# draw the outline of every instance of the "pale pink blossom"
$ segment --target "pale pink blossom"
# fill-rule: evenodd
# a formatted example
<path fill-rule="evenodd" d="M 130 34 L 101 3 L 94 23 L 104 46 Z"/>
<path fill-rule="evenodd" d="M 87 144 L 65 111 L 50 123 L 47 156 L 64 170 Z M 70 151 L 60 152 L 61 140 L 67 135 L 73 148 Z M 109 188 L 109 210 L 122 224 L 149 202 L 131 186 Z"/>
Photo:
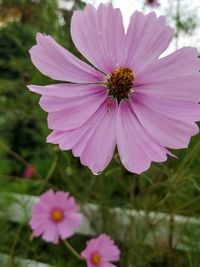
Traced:
<path fill-rule="evenodd" d="M 76 203 L 74 198 L 69 195 L 69 193 L 60 191 L 56 192 L 50 190 L 40 196 L 39 202 L 33 205 L 31 218 L 30 225 L 33 231 L 33 236 L 41 236 L 45 241 L 54 243 L 58 243 L 59 239 L 65 239 L 71 237 L 74 233 L 75 230 L 79 227 L 81 222 L 82 216 L 79 212 L 79 209 Z"/>
<path fill-rule="evenodd" d="M 37 33 L 37 43 L 30 51 L 32 62 L 42 73 L 56 80 L 60 80 L 63 82 L 45 86 L 30 85 L 29 90 L 41 94 L 40 105 L 48 114 L 48 126 L 53 132 L 48 136 L 47 142 L 58 144 L 61 150 L 72 150 L 74 156 L 79 157 L 83 165 L 88 166 L 94 174 L 103 171 L 112 159 L 116 146 L 121 160 L 126 169 L 135 173 L 141 173 L 150 167 L 151 162 L 161 162 L 166 161 L 168 155 L 172 155 L 166 148 L 187 148 L 191 137 L 200 132 L 195 122 L 200 121 L 200 107 L 198 103 L 200 99 L 200 63 L 196 49 L 189 47 L 182 48 L 165 57 L 160 58 L 161 54 L 167 49 L 173 37 L 173 29 L 167 25 L 163 16 L 157 18 L 153 11 L 147 15 L 137 11 L 132 14 L 126 34 L 125 33 L 120 9 L 114 9 L 112 4 L 107 5 L 101 4 L 97 10 L 89 3 L 84 10 L 74 12 L 71 23 L 71 33 L 73 41 L 79 50 L 92 65 L 85 63 L 58 44 L 51 36 Z"/>
<path fill-rule="evenodd" d="M 160 4 L 158 0 L 146 0 L 145 3 L 147 5 L 151 7 L 158 7 Z"/>
<path fill-rule="evenodd" d="M 116 245 L 115 245 L 113 240 L 107 235 L 105 234 L 101 234 L 98 238 L 92 239 L 87 242 L 87 245 L 85 249 L 81 254 L 81 256 L 85 259 L 87 263 L 87 267 L 113 267 L 117 266 L 110 263 L 113 262 L 118 261 L 120 257 L 120 251 Z"/>

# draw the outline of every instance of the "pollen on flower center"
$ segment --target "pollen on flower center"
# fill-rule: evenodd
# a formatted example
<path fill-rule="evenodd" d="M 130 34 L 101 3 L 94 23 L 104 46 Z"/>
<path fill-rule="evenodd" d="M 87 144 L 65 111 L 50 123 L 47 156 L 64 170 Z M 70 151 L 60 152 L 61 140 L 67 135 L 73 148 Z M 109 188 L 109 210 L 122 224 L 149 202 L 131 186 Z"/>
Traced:
<path fill-rule="evenodd" d="M 99 254 L 97 253 L 93 253 L 91 257 L 91 260 L 92 264 L 96 265 L 97 267 L 101 262 L 101 258 Z"/>
<path fill-rule="evenodd" d="M 62 220 L 64 218 L 64 214 L 62 210 L 60 209 L 54 209 L 51 214 L 51 218 L 54 222 L 58 222 Z"/>
<path fill-rule="evenodd" d="M 113 96 L 115 98 L 120 102 L 122 99 L 127 98 L 132 89 L 134 78 L 134 74 L 132 70 L 128 67 L 122 67 L 115 69 L 109 76 L 109 77 L 107 81 L 107 86 L 109 91 L 109 95 Z"/>

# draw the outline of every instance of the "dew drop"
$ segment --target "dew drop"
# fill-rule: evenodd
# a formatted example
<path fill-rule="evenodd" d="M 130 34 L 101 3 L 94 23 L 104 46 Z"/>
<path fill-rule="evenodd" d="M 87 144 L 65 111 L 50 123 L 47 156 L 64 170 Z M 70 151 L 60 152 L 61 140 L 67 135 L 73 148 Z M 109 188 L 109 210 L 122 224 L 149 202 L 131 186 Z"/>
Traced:
<path fill-rule="evenodd" d="M 101 174 L 103 172 L 101 171 L 97 172 L 93 172 L 92 171 L 93 175 L 97 176 Z"/>

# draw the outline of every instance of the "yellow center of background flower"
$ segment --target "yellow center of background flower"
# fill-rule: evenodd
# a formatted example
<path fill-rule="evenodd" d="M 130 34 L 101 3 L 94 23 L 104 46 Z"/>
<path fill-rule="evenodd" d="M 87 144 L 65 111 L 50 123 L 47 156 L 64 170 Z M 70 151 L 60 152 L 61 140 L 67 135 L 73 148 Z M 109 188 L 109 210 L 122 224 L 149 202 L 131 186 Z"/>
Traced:
<path fill-rule="evenodd" d="M 58 209 L 54 209 L 51 214 L 51 217 L 53 221 L 58 222 L 62 220 L 64 216 L 64 214 L 62 210 Z"/>
<path fill-rule="evenodd" d="M 101 262 L 101 258 L 99 254 L 95 253 L 91 256 L 91 261 L 94 265 L 98 266 Z"/>
<path fill-rule="evenodd" d="M 127 99 L 130 92 L 131 92 L 133 84 L 134 78 L 134 74 L 132 70 L 128 67 L 122 67 L 115 69 L 109 76 L 109 77 L 107 81 L 107 86 L 109 91 L 109 95 L 110 95 L 117 99 L 119 103 L 122 99 L 126 98 Z"/>

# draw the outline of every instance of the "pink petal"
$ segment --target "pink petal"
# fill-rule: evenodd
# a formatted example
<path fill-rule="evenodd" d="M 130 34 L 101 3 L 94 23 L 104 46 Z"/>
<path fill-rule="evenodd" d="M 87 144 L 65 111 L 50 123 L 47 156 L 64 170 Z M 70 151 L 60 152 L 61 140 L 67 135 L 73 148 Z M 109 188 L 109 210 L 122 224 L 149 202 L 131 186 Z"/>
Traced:
<path fill-rule="evenodd" d="M 73 228 L 70 228 L 67 221 L 65 219 L 64 221 L 58 224 L 57 223 L 57 228 L 60 236 L 63 240 L 68 238 L 72 236 L 74 233 L 74 232 Z"/>
<path fill-rule="evenodd" d="M 136 74 L 146 67 L 155 60 L 166 50 L 170 43 L 173 36 L 173 30 L 171 27 L 167 26 L 165 20 L 163 16 L 157 18 L 154 12 L 149 13 L 147 16 L 142 13 L 137 11 L 132 15 L 126 36 L 125 52 L 124 57 L 123 65 L 131 67 Z"/>
<path fill-rule="evenodd" d="M 168 151 L 160 145 L 155 143 L 149 136 L 141 125 L 131 108 L 129 103 L 126 101 L 122 101 L 120 104 L 117 119 L 117 144 L 120 157 L 123 164 L 130 172 L 138 173 L 139 174 L 145 171 L 150 167 L 151 161 L 162 162 L 166 160 L 167 158 Z"/>
<path fill-rule="evenodd" d="M 136 99 L 143 105 L 154 111 L 159 113 L 160 115 L 171 118 L 191 122 L 195 122 L 200 121 L 200 105 L 189 101 L 179 100 L 174 99 L 157 95 L 148 95 L 139 93 L 135 93 L 134 95 L 133 93 L 132 100 L 134 104 L 134 99 Z"/>
<path fill-rule="evenodd" d="M 65 210 L 67 210 L 71 212 L 74 212 L 79 210 L 79 208 L 75 201 L 76 200 L 72 197 L 69 197 L 65 206 Z"/>
<path fill-rule="evenodd" d="M 107 247 L 106 249 L 106 247 L 102 249 L 102 255 L 103 255 L 102 257 L 103 261 L 115 261 L 119 260 L 120 256 L 120 250 L 115 246 L 111 246 L 113 247 Z"/>
<path fill-rule="evenodd" d="M 83 218 L 82 214 L 76 212 L 76 213 L 69 210 L 67 211 L 66 209 L 65 214 L 66 220 L 68 224 L 69 228 L 73 229 L 77 229 L 80 225 Z"/>
<path fill-rule="evenodd" d="M 48 190 L 48 191 L 41 195 L 39 200 L 40 204 L 40 205 L 44 205 L 47 206 L 48 210 L 49 208 L 49 207 L 55 204 L 55 195 L 53 190 L 51 189 Z"/>
<path fill-rule="evenodd" d="M 49 113 L 48 118 L 48 125 L 49 129 L 54 129 L 62 131 L 73 129 L 77 128 L 84 124 L 96 111 L 104 101 L 107 97 L 106 92 L 102 92 L 100 93 L 92 94 L 81 98 L 77 98 L 77 100 L 71 103 L 70 101 L 66 101 L 66 106 L 63 110 L 52 112 Z M 50 111 L 52 109 L 51 105 L 48 109 L 48 106 L 42 106 L 46 111 Z M 57 99 L 54 100 L 57 101 Z"/>
<path fill-rule="evenodd" d="M 76 46 L 81 53 L 93 64 L 103 72 L 108 73 L 120 65 L 121 61 L 122 52 L 124 51 L 124 46 L 125 36 L 122 17 L 121 13 L 119 9 L 114 9 L 111 3 L 107 6 L 103 4 L 100 4 L 97 10 L 91 5 L 87 5 L 84 11 L 75 11 L 72 18 L 71 25 L 71 32 L 72 38 Z"/>
<path fill-rule="evenodd" d="M 81 157 L 82 164 L 89 166 L 93 172 L 98 172 L 103 170 L 108 164 L 112 157 L 116 143 L 115 138 L 115 118 L 117 110 L 117 105 L 115 101 L 108 99 L 101 106 L 85 124 L 81 127 L 74 130 L 68 131 L 54 131 L 48 136 L 47 141 L 53 143 L 58 144 L 62 150 L 74 149 L 73 150 L 74 155 Z M 101 153 L 98 152 L 101 151 Z"/>
<path fill-rule="evenodd" d="M 92 101 L 92 99 L 97 98 L 98 98 L 97 104 L 99 100 L 100 101 L 103 101 L 106 96 L 106 90 L 102 91 L 101 87 L 100 90 L 95 90 L 89 94 L 81 97 L 67 98 L 69 99 L 63 98 L 54 97 L 48 96 L 42 96 L 39 102 L 41 108 L 47 112 L 52 112 L 61 111 L 67 109 L 73 109 L 77 106 L 79 106 L 83 105 L 88 101 Z M 103 98 L 103 100 L 101 100 L 101 95 Z"/>
<path fill-rule="evenodd" d="M 45 230 L 45 228 L 43 224 L 33 227 L 31 224 L 31 227 L 33 231 L 33 235 L 36 237 L 37 237 L 43 234 Z"/>
<path fill-rule="evenodd" d="M 81 214 L 75 213 L 73 213 L 69 210 L 65 212 L 65 219 L 59 223 L 57 225 L 58 230 L 60 235 L 62 239 L 65 239 L 71 237 L 74 233 L 76 229 L 80 226 L 82 219 L 83 218 Z"/>
<path fill-rule="evenodd" d="M 103 250 L 105 249 L 105 251 L 110 248 L 113 249 L 113 246 L 115 250 L 114 241 L 106 234 L 101 234 L 95 242 L 97 247 L 98 247 L 98 249 L 102 251 Z M 98 243 L 97 241 L 98 239 Z"/>
<path fill-rule="evenodd" d="M 167 147 L 174 148 L 183 148 L 187 147 L 191 137 L 199 132 L 199 130 L 196 124 L 192 122 L 187 120 L 181 119 L 177 116 L 177 118 L 168 117 L 163 114 L 160 114 L 152 109 L 144 105 L 139 101 L 139 97 L 135 97 L 132 104 L 134 111 L 137 115 L 138 119 L 143 127 L 154 140 L 159 144 Z"/>
<path fill-rule="evenodd" d="M 105 234 L 101 234 L 99 237 L 92 239 L 87 242 L 87 245 L 84 251 L 82 251 L 81 255 L 86 259 L 88 266 L 94 266 L 91 261 L 91 256 L 94 252 L 99 254 L 101 257 L 102 262 L 101 262 L 99 266 L 116 266 L 108 263 L 110 262 L 108 261 L 115 261 L 119 260 L 120 255 L 120 251 L 119 250 L 112 239 L 108 236 Z"/>
<path fill-rule="evenodd" d="M 183 77 L 179 77 L 172 79 L 153 82 L 135 87 L 135 91 L 144 93 L 150 95 L 160 95 L 166 97 L 182 100 L 198 102 L 200 101 L 200 86 L 199 88 L 200 80 L 200 75 L 199 73 L 197 74 L 190 75 Z"/>
<path fill-rule="evenodd" d="M 55 84 L 44 86 L 33 85 L 29 85 L 28 87 L 31 92 L 34 92 L 39 94 L 43 96 L 53 97 L 64 98 L 65 100 L 69 98 L 71 102 L 72 97 L 73 98 L 82 97 L 91 94 L 106 90 L 105 87 L 99 85 L 89 84 L 78 84 L 62 83 L 58 83 L 60 84 Z"/>
<path fill-rule="evenodd" d="M 99 266 L 102 267 L 117 267 L 117 266 L 111 263 L 107 262 L 103 263 Z M 94 267 L 96 267 L 95 265 Z"/>
<path fill-rule="evenodd" d="M 36 216 L 32 216 L 32 217 L 29 223 L 32 229 L 34 230 L 39 227 L 41 228 L 45 228 L 45 226 L 48 222 L 49 218 L 44 218 L 43 216 L 43 219 L 41 215 L 41 217 Z"/>
<path fill-rule="evenodd" d="M 137 74 L 136 79 L 134 83 L 135 91 L 138 92 L 143 92 L 146 94 L 155 94 L 177 99 L 189 101 L 190 100 L 197 102 L 200 100 L 200 91 L 199 87 L 200 81 L 200 76 L 199 72 L 200 66 L 200 61 L 198 58 L 197 50 L 193 48 L 183 48 L 178 50 L 170 55 L 160 59 L 156 61 L 142 71 L 141 73 Z"/>
<path fill-rule="evenodd" d="M 53 244 L 57 244 L 59 240 L 59 233 L 57 229 L 57 224 L 53 224 L 52 222 L 49 222 L 46 226 L 45 232 L 44 232 L 42 237 L 45 241 L 55 243 Z"/>
<path fill-rule="evenodd" d="M 30 91 L 37 93 L 42 95 L 42 96 L 39 103 L 42 108 L 46 111 L 49 112 L 59 111 L 64 109 L 73 107 L 78 104 L 79 106 L 81 101 L 86 99 L 87 96 L 99 93 L 106 94 L 107 92 L 106 88 L 102 86 L 98 85 L 92 85 L 86 84 L 88 85 L 72 84 L 55 84 L 51 85 L 43 86 L 29 85 L 28 87 Z"/>
<path fill-rule="evenodd" d="M 98 248 L 101 252 L 102 258 L 102 260 L 106 262 L 111 261 L 115 261 L 119 260 L 120 256 L 120 251 L 116 245 L 115 244 L 113 240 L 108 236 L 104 234 L 102 234 L 99 238 Z"/>
<path fill-rule="evenodd" d="M 34 214 L 34 217 L 47 218 L 48 218 L 49 214 L 49 205 L 47 203 L 43 203 L 39 202 L 40 203 L 35 203 L 37 204 L 33 205 L 32 210 L 32 214 Z"/>
<path fill-rule="evenodd" d="M 199 72 L 200 66 L 200 61 L 198 57 L 198 53 L 196 48 L 188 47 L 184 47 L 180 49 L 179 49 L 171 54 L 153 62 L 151 65 L 146 67 L 141 73 L 137 73 L 137 79 L 136 83 L 139 85 L 140 84 L 146 84 L 158 81 L 163 81 L 163 80 L 167 81 L 173 79 L 182 77 L 188 75 L 196 74 Z"/>
<path fill-rule="evenodd" d="M 57 191 L 55 194 L 55 197 L 56 205 L 60 207 L 59 208 L 63 210 L 64 212 L 67 208 L 68 210 L 68 205 L 69 205 L 68 203 L 72 197 L 70 197 L 68 192 Z M 73 197 L 74 200 L 73 203 L 75 207 L 75 200 Z"/>
<path fill-rule="evenodd" d="M 82 145 L 79 144 L 79 150 L 80 150 L 82 146 L 84 148 L 83 144 L 88 142 L 89 139 L 92 133 L 92 129 L 94 128 L 94 125 L 98 125 L 99 121 L 100 122 L 107 111 L 108 110 L 107 101 L 105 101 L 105 104 L 101 106 L 85 124 L 81 127 L 73 130 L 67 131 L 60 131 L 54 130 L 47 138 L 47 142 L 49 142 L 55 144 L 59 144 L 61 150 L 68 150 L 73 148 L 79 141 L 79 140 L 82 141 Z M 75 153 L 76 155 L 76 151 L 74 151 Z"/>
<path fill-rule="evenodd" d="M 103 76 L 102 74 L 77 58 L 68 51 L 58 44 L 51 36 L 47 36 L 39 33 L 37 35 L 37 45 L 33 46 L 30 51 L 31 59 L 33 63 L 43 74 L 48 76 L 56 80 L 68 81 L 73 82 L 90 82 L 88 83 L 94 82 L 101 81 Z"/>
<path fill-rule="evenodd" d="M 87 166 L 91 169 L 93 173 L 98 173 L 104 170 L 109 163 L 112 158 L 114 151 L 116 143 L 115 132 L 115 125 L 117 109 L 117 104 L 114 100 L 110 107 L 101 119 L 88 127 L 88 130 L 73 148 L 73 152 L 75 156 L 80 156 L 81 163 L 86 166 Z M 108 107 L 106 102 L 105 106 L 104 108 Z"/>
<path fill-rule="evenodd" d="M 55 144 L 59 144 L 60 140 L 65 138 L 66 133 L 68 133 L 68 131 L 64 132 L 66 131 L 59 131 L 55 130 L 51 132 L 47 137 L 47 142 L 50 143 Z"/>

